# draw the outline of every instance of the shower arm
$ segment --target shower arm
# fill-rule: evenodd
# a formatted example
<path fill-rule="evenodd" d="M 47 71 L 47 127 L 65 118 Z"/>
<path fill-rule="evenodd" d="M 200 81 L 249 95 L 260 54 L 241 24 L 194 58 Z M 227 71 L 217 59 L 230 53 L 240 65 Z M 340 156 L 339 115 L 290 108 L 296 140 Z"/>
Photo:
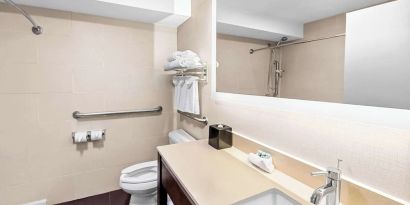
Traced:
<path fill-rule="evenodd" d="M 31 15 L 27 13 L 24 9 L 21 8 L 15 3 L 11 0 L 4 0 L 5 2 L 16 9 L 24 16 L 30 21 L 33 26 L 32 28 L 32 32 L 37 35 L 41 34 L 42 32 L 42 27 L 39 26 L 34 20 L 31 16 Z"/>

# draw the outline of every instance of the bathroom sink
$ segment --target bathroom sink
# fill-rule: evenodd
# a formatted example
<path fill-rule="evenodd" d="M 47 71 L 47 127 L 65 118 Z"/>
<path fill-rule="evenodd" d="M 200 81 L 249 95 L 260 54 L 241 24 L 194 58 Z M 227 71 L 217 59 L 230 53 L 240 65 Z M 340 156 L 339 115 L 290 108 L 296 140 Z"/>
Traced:
<path fill-rule="evenodd" d="M 233 205 L 262 205 L 260 204 L 267 205 L 301 205 L 300 203 L 296 202 L 296 201 L 285 194 L 276 189 L 272 189 L 262 193 L 243 200 L 236 203 Z"/>

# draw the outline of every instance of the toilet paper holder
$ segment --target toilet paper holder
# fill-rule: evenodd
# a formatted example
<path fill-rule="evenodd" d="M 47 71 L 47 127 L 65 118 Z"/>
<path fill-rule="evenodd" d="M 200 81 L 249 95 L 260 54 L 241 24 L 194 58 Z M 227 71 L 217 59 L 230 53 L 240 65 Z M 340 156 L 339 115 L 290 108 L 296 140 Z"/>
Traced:
<path fill-rule="evenodd" d="M 72 132 L 72 138 L 73 144 L 79 144 L 89 142 L 93 142 L 98 141 L 105 140 L 106 132 L 106 130 L 104 129 L 102 130 L 97 130 L 87 131 L 86 137 L 87 141 L 81 142 L 76 142 L 75 140 L 75 136 L 77 132 Z M 97 131 L 101 131 L 101 139 L 95 140 L 94 140 L 91 138 L 92 134 L 92 132 L 96 132 Z"/>

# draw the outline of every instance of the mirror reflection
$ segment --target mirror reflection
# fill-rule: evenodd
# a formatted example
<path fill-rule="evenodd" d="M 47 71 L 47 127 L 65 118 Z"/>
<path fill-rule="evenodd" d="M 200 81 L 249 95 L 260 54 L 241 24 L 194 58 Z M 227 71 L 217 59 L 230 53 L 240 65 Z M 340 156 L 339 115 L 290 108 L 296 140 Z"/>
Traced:
<path fill-rule="evenodd" d="M 325 0 L 298 1 L 294 0 L 261 0 L 257 2 L 244 0 L 217 0 L 217 60 L 219 64 L 217 71 L 217 92 L 285 98 L 384 107 L 410 109 L 410 57 L 410 5 L 409 1 L 403 0 L 392 1 L 380 0 L 347 1 Z"/>

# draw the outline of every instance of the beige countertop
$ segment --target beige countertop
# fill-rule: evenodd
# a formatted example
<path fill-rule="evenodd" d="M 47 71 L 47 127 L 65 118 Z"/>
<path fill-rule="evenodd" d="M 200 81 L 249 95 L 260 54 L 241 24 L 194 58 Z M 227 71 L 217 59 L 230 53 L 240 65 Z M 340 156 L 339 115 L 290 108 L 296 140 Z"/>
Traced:
<path fill-rule="evenodd" d="M 311 204 L 307 200 L 313 190 L 305 185 L 288 176 L 276 170 L 271 174 L 264 173 L 248 163 L 246 159 L 246 154 L 233 147 L 222 150 L 217 150 L 208 145 L 208 140 L 201 140 L 192 142 L 162 146 L 157 148 L 161 156 L 178 180 L 187 191 L 191 198 L 199 205 L 229 205 L 271 189 L 275 188 L 286 194 L 303 205 L 307 205 Z"/>

